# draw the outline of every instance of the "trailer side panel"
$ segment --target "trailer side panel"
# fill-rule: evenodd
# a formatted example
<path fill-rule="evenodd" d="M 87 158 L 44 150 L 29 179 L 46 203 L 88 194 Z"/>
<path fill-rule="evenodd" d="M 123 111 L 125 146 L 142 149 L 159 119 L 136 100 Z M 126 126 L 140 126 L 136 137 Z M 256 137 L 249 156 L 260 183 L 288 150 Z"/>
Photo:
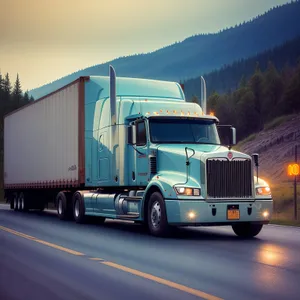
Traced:
<path fill-rule="evenodd" d="M 84 85 L 82 81 L 79 80 L 33 103 L 6 116 L 4 122 L 4 182 L 5 188 L 13 189 L 18 188 L 22 189 L 27 188 L 50 188 L 68 186 L 78 186 L 82 180 L 84 173 L 84 167 L 80 161 L 80 157 L 83 161 L 84 150 L 80 149 L 80 134 L 83 134 L 82 125 L 83 127 L 82 112 L 84 108 L 81 90 Z"/>

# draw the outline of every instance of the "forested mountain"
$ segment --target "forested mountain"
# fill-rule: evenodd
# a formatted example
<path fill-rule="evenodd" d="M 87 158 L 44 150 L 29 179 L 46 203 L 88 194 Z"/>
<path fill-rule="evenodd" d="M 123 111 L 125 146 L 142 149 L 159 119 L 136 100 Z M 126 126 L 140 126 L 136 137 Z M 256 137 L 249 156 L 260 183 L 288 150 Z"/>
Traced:
<path fill-rule="evenodd" d="M 266 51 L 258 55 L 245 59 L 238 60 L 230 65 L 226 65 L 219 69 L 203 75 L 205 79 L 207 88 L 207 96 L 211 95 L 213 92 L 224 93 L 237 89 L 242 80 L 248 80 L 252 75 L 258 62 L 261 70 L 265 70 L 267 67 L 270 60 L 280 72 L 284 68 L 288 69 L 290 67 L 295 66 L 300 58 L 300 35 L 296 38 L 286 42 L 282 45 Z M 191 99 L 194 95 L 200 98 L 200 76 L 183 82 L 187 99 Z"/>
<path fill-rule="evenodd" d="M 281 6 L 273 8 L 264 14 L 256 17 L 250 21 L 213 34 L 202 34 L 190 37 L 181 42 L 168 46 L 148 54 L 142 54 L 125 57 L 121 57 L 107 63 L 93 66 L 79 71 L 36 89 L 29 91 L 36 99 L 70 82 L 79 76 L 88 75 L 108 75 L 108 65 L 111 64 L 116 68 L 117 76 L 137 77 L 180 81 L 195 77 L 219 68 L 226 64 L 232 64 L 235 60 L 249 57 L 271 48 L 278 46 L 287 41 L 294 38 L 300 34 L 300 1 L 294 1 L 294 2 Z M 101 53 L 99 53 L 99 59 L 101 59 Z"/>
<path fill-rule="evenodd" d="M 238 141 L 253 133 L 261 132 L 267 123 L 280 116 L 291 114 L 300 114 L 300 60 L 297 66 L 284 67 L 281 71 L 278 71 L 272 62 L 268 62 L 266 70 L 262 71 L 258 62 L 255 69 L 251 77 L 247 81 L 244 77 L 240 82 L 238 89 L 224 94 L 213 93 L 208 99 L 208 110 L 214 112 L 222 124 L 231 124 L 237 128 Z"/>

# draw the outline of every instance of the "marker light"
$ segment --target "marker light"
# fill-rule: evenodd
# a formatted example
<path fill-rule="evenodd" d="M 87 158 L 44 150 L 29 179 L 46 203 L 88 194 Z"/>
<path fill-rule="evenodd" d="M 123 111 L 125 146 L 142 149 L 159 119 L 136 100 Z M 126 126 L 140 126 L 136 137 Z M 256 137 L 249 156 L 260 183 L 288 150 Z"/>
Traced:
<path fill-rule="evenodd" d="M 266 218 L 270 217 L 269 216 L 269 212 L 268 211 L 264 211 L 263 213 L 263 217 Z"/>
<path fill-rule="evenodd" d="M 175 190 L 178 195 L 193 196 L 200 196 L 201 192 L 202 191 L 198 188 L 194 188 L 180 187 L 175 187 Z"/>
<path fill-rule="evenodd" d="M 256 194 L 259 195 L 271 195 L 271 190 L 269 186 L 265 186 L 267 187 L 260 187 L 256 188 Z"/>
<path fill-rule="evenodd" d="M 190 211 L 188 214 L 189 219 L 193 219 L 197 216 L 196 215 L 194 211 Z"/>

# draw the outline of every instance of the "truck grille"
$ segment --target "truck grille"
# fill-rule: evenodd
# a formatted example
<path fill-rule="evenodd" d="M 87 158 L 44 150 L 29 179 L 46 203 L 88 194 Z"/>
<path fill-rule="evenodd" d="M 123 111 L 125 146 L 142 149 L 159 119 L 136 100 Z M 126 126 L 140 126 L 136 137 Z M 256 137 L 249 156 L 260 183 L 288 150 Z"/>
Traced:
<path fill-rule="evenodd" d="M 207 198 L 252 198 L 252 169 L 251 160 L 235 160 L 231 161 L 225 160 L 211 160 L 207 160 Z"/>

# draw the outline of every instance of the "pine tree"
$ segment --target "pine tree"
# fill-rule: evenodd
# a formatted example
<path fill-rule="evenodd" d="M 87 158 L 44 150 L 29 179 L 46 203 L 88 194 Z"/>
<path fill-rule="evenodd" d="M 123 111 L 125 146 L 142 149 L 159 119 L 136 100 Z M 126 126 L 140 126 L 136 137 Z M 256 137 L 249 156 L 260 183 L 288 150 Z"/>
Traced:
<path fill-rule="evenodd" d="M 283 101 L 284 105 L 284 109 L 283 113 L 299 113 L 300 111 L 300 64 L 300 60 L 298 64 L 298 65 L 293 77 L 292 77 L 288 86 L 285 92 Z"/>
<path fill-rule="evenodd" d="M 9 100 L 12 88 L 10 81 L 9 75 L 7 72 L 4 79 L 3 86 L 4 95 L 6 98 L 6 100 Z"/>
<path fill-rule="evenodd" d="M 34 100 L 34 98 L 31 94 L 30 98 L 30 102 L 33 102 Z"/>
<path fill-rule="evenodd" d="M 22 103 L 22 93 L 20 81 L 18 73 L 16 79 L 14 86 L 12 94 L 13 96 L 13 100 L 15 104 L 15 105 L 19 107 Z"/>
<path fill-rule="evenodd" d="M 258 62 L 257 62 L 254 75 L 251 78 L 249 84 L 251 89 L 254 96 L 254 109 L 257 115 L 257 127 L 258 131 L 263 129 L 263 124 L 264 120 L 263 119 L 262 104 L 264 95 L 263 94 L 263 76 Z"/>
<path fill-rule="evenodd" d="M 2 103 L 3 98 L 2 100 L 4 90 L 3 86 L 4 82 L 4 78 L 3 80 L 2 75 L 0 71 L 0 103 Z"/>
<path fill-rule="evenodd" d="M 30 100 L 28 90 L 24 93 L 23 100 L 23 101 L 25 104 L 29 103 Z"/>
<path fill-rule="evenodd" d="M 273 63 L 269 61 L 267 69 L 264 75 L 264 96 L 265 94 L 264 100 L 262 104 L 262 110 L 265 117 L 266 115 L 265 122 L 276 116 L 281 114 L 282 112 L 278 106 L 278 104 L 282 97 L 284 86 L 283 81 L 276 68 Z"/>

